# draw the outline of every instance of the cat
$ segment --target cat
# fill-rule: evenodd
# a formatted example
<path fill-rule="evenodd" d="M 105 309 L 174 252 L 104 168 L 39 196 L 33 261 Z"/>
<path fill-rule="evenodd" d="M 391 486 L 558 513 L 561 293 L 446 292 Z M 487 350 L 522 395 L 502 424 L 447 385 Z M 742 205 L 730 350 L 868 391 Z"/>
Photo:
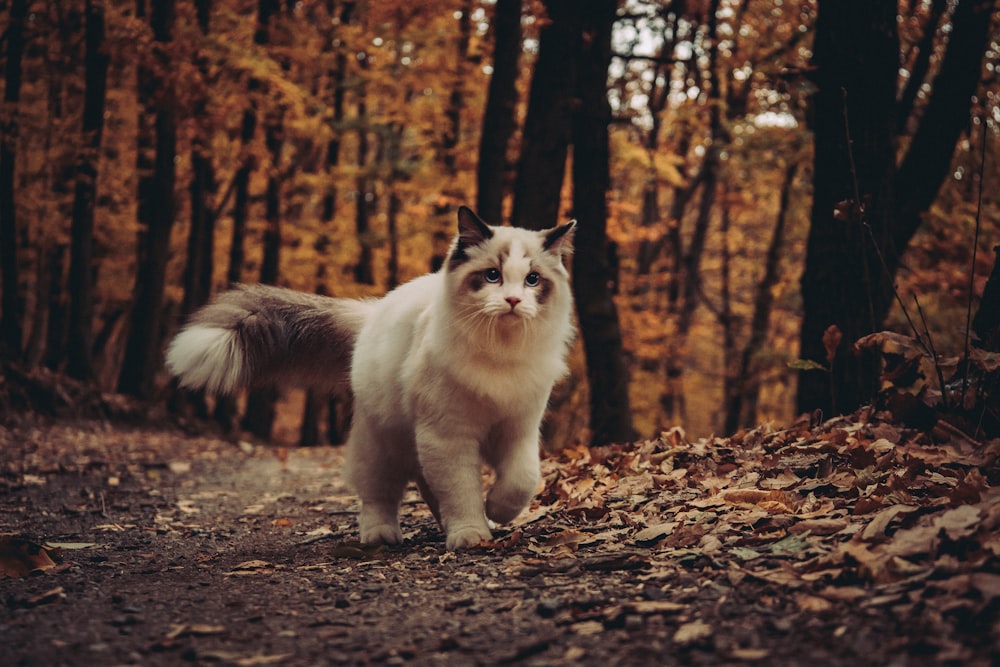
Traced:
<path fill-rule="evenodd" d="M 510 523 L 530 502 L 540 481 L 539 446 L 541 422 L 553 385 L 567 373 L 567 354 L 575 336 L 568 268 L 576 221 L 542 231 L 488 225 L 467 207 L 458 209 L 457 231 L 441 269 L 403 284 L 380 299 L 360 300 L 323 297 L 270 286 L 242 286 L 222 294 L 195 314 L 168 346 L 166 364 L 181 386 L 225 394 L 259 383 L 295 383 L 327 390 L 349 383 L 354 396 L 353 422 L 347 445 L 347 478 L 360 496 L 359 535 L 363 543 L 401 544 L 399 505 L 408 482 L 414 480 L 445 533 L 447 550 L 467 548 L 492 539 L 489 522 Z M 483 461 L 495 470 L 496 480 L 483 502 L 480 471 Z"/>

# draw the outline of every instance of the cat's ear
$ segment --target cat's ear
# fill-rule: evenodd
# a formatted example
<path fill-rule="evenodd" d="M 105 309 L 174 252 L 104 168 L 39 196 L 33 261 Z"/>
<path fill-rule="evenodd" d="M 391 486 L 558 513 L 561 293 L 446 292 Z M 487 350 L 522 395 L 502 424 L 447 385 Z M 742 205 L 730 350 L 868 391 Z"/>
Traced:
<path fill-rule="evenodd" d="M 543 248 L 548 251 L 564 256 L 572 253 L 573 247 L 573 239 L 575 232 L 576 224 L 576 220 L 572 220 L 565 224 L 551 229 L 544 232 Z"/>
<path fill-rule="evenodd" d="M 458 247 L 462 248 L 479 245 L 489 239 L 493 237 L 493 232 L 488 225 L 477 216 L 472 210 L 465 206 L 461 206 L 458 211 Z"/>

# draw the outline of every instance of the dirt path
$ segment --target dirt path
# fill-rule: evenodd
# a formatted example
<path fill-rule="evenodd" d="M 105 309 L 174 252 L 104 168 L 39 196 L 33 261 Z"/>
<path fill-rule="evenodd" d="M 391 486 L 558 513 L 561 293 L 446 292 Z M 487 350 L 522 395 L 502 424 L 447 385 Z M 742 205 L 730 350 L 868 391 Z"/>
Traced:
<path fill-rule="evenodd" d="M 404 506 L 404 547 L 378 551 L 354 545 L 356 502 L 340 477 L 342 453 L 333 448 L 273 449 L 158 429 L 114 426 L 98 422 L 61 422 L 0 430 L 0 566 L 8 574 L 38 566 L 31 576 L 0 578 L 0 665 L 349 664 L 799 664 L 834 665 L 989 664 L 1000 651 L 1000 499 L 995 489 L 997 443 L 992 448 L 918 443 L 925 455 L 918 469 L 911 466 L 910 435 L 886 425 L 829 427 L 809 438 L 761 431 L 736 440 L 690 445 L 672 437 L 629 447 L 571 451 L 545 462 L 546 487 L 532 509 L 498 534 L 496 544 L 464 553 L 448 553 L 430 514 L 413 493 Z M 927 454 L 944 448 L 947 460 L 934 465 Z"/>

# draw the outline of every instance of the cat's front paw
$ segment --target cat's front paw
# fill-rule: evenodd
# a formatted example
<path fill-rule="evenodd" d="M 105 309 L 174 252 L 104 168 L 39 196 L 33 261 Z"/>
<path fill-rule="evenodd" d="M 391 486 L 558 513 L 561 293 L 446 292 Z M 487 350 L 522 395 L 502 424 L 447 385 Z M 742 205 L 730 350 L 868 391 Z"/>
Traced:
<path fill-rule="evenodd" d="M 371 526 L 361 526 L 361 542 L 365 544 L 380 544 L 393 545 L 402 543 L 403 539 L 401 531 L 398 525 L 384 523 Z"/>
<path fill-rule="evenodd" d="M 514 489 L 494 487 L 488 495 L 486 505 L 486 513 L 488 518 L 498 524 L 504 524 L 508 523 L 518 516 L 530 503 L 533 496 L 534 488 Z"/>
<path fill-rule="evenodd" d="M 447 531 L 446 546 L 448 550 L 464 549 L 477 546 L 484 541 L 488 541 L 492 539 L 492 535 L 487 527 L 466 526 Z"/>

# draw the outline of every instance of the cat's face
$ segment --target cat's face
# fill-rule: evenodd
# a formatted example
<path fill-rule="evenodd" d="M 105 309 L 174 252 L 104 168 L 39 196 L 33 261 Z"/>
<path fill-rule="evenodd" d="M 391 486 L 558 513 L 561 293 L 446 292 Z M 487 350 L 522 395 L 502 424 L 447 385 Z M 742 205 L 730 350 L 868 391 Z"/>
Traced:
<path fill-rule="evenodd" d="M 491 326 L 526 328 L 529 324 L 545 317 L 553 309 L 563 313 L 570 298 L 567 270 L 563 261 L 571 254 L 574 222 L 552 229 L 538 232 L 512 227 L 495 227 L 487 225 L 465 206 L 458 213 L 458 232 L 446 264 L 453 302 L 463 317 L 488 322 Z"/>

